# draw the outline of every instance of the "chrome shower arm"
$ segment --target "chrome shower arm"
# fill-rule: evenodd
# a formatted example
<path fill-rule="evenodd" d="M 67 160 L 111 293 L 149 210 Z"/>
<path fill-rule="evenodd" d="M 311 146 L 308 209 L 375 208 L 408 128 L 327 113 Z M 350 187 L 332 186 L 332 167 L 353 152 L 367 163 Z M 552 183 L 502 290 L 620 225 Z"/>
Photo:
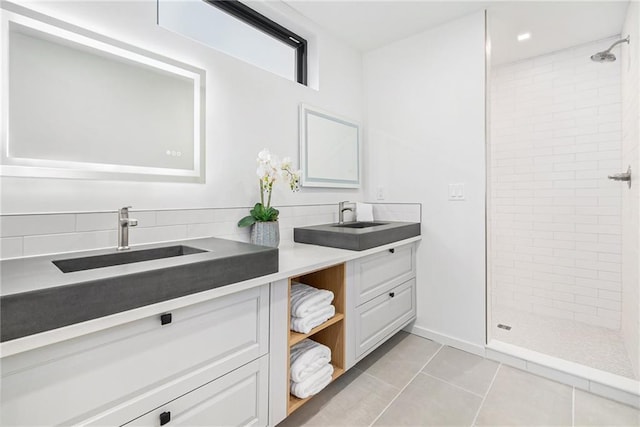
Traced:
<path fill-rule="evenodd" d="M 630 43 L 630 36 L 627 36 L 626 38 L 619 40 L 614 43 L 605 51 L 603 52 L 609 52 L 617 45 L 623 43 Z"/>

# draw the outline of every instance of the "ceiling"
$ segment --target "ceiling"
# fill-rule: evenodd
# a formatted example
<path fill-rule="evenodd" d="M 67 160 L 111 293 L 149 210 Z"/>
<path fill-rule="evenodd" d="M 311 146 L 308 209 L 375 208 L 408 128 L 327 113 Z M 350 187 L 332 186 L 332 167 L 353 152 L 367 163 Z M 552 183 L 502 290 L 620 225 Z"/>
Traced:
<path fill-rule="evenodd" d="M 489 11 L 489 32 L 492 44 L 492 59 L 494 64 L 504 63 L 542 54 L 619 34 L 621 29 L 629 0 L 591 1 L 482 1 L 418 0 L 410 1 L 346 0 L 284 0 L 288 5 L 360 51 L 368 51 L 435 27 L 461 16 L 485 9 Z M 516 36 L 524 32 L 531 32 L 531 39 L 524 42 L 517 42 Z"/>

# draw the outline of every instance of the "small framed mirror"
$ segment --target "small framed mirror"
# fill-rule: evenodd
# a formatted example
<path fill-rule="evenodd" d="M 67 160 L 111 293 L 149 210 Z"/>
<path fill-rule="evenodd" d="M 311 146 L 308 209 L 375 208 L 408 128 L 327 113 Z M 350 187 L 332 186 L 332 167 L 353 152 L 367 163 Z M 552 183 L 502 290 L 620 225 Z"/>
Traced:
<path fill-rule="evenodd" d="M 302 171 L 301 184 L 306 187 L 361 188 L 361 129 L 360 124 L 353 120 L 301 103 L 300 110 L 300 164 Z"/>

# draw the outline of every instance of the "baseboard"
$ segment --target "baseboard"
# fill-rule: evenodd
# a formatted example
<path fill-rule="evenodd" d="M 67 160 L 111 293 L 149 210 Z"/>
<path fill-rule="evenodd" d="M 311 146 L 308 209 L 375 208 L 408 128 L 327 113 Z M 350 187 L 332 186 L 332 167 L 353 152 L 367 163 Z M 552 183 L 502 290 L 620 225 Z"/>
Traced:
<path fill-rule="evenodd" d="M 485 349 L 484 345 L 475 344 L 467 341 L 454 338 L 445 334 L 442 334 L 414 324 L 409 324 L 404 330 L 415 335 L 426 338 L 441 344 L 450 346 L 485 358 Z"/>

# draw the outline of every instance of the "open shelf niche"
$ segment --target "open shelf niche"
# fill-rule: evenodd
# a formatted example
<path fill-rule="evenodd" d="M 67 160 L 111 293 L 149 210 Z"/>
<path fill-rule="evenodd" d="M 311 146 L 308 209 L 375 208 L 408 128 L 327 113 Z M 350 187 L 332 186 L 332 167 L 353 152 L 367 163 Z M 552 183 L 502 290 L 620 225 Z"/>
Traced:
<path fill-rule="evenodd" d="M 312 272 L 301 276 L 289 278 L 289 298 L 291 291 L 291 282 L 300 282 L 321 289 L 331 290 L 334 294 L 333 304 L 337 313 L 330 319 L 313 329 L 307 335 L 291 331 L 289 321 L 289 336 L 287 354 L 287 393 L 289 393 L 290 365 L 290 350 L 291 346 L 307 338 L 323 344 L 331 349 L 331 362 L 334 368 L 333 381 L 345 372 L 345 316 L 346 302 L 345 263 Z M 302 400 L 290 394 L 289 395 L 287 412 L 288 416 L 314 396 Z M 290 301 L 289 303 L 289 315 L 290 313 Z"/>

